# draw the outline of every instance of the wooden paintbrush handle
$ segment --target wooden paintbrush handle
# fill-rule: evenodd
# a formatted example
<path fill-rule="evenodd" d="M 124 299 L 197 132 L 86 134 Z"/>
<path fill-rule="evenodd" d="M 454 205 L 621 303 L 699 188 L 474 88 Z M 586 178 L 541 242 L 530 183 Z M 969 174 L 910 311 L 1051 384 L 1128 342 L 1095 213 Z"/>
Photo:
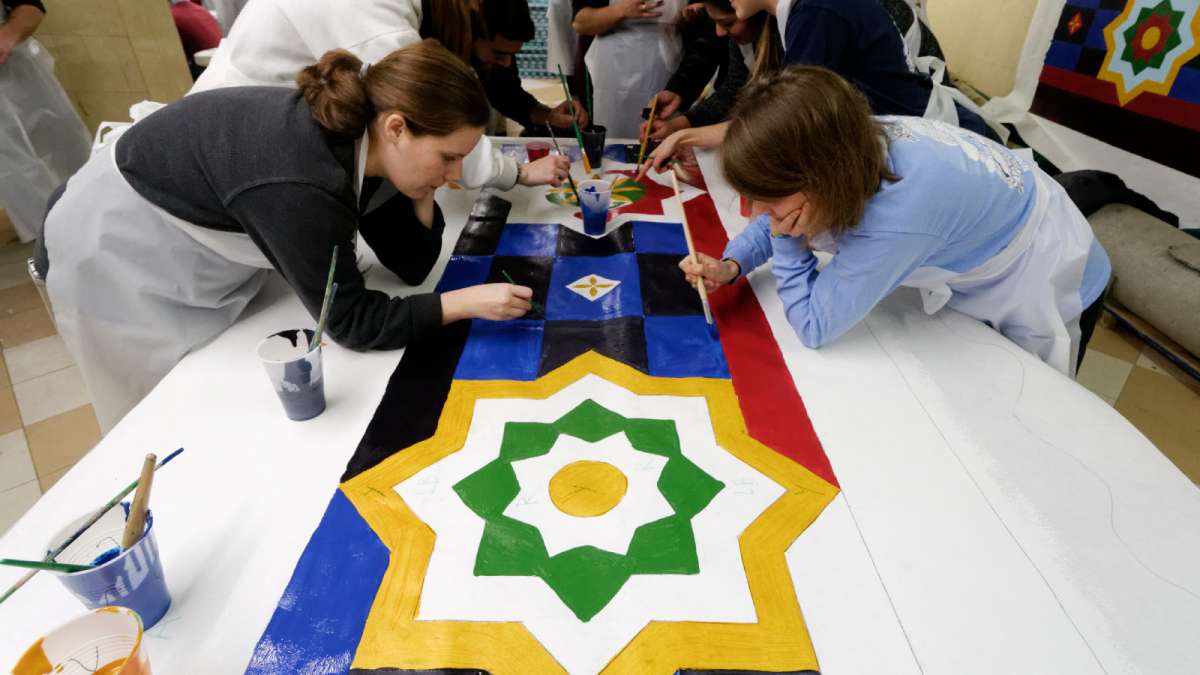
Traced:
<path fill-rule="evenodd" d="M 136 543 L 142 535 L 145 525 L 146 515 L 157 458 L 152 452 L 146 455 L 142 468 L 138 484 L 126 523 L 122 538 L 121 545 L 122 550 L 128 549 Z"/>

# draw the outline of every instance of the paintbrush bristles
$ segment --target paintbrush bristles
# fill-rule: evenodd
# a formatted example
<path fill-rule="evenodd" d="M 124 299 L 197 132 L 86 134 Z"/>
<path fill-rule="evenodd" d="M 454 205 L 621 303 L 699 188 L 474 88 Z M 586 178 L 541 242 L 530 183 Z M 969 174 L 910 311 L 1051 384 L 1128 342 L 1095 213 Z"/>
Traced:
<path fill-rule="evenodd" d="M 686 213 L 680 193 L 678 182 L 675 172 L 670 170 L 675 196 L 679 204 L 682 220 L 682 224 L 689 255 L 693 263 L 699 264 L 689 226 Z M 713 321 L 704 279 L 699 278 L 696 285 L 701 301 L 705 317 L 707 323 L 711 325 Z"/>

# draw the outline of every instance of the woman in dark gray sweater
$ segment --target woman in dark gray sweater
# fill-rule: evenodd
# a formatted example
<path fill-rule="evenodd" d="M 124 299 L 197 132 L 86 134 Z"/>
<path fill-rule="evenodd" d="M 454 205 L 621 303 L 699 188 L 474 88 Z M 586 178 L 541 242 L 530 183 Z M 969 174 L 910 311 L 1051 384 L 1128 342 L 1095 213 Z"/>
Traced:
<path fill-rule="evenodd" d="M 43 240 L 48 261 L 47 286 L 60 332 L 80 367 L 104 430 L 112 428 L 187 352 L 225 331 L 259 290 L 270 268 L 282 273 L 314 318 L 319 313 L 331 252 L 338 245 L 337 299 L 330 313 L 328 332 L 335 341 L 353 349 L 393 349 L 434 334 L 440 325 L 464 318 L 511 319 L 530 308 L 531 289 L 507 284 L 481 285 L 447 293 L 394 297 L 367 289 L 355 262 L 355 237 L 360 233 L 384 264 L 408 284 L 421 283 L 438 259 L 444 222 L 433 197 L 437 187 L 460 176 L 462 159 L 478 142 L 490 108 L 474 73 L 441 46 L 429 41 L 401 49 L 368 67 L 346 51 L 332 51 L 297 76 L 299 90 L 262 87 L 220 89 L 188 97 L 146 117 L 74 175 L 47 215 Z M 385 179 L 399 192 L 368 212 L 366 205 Z"/>

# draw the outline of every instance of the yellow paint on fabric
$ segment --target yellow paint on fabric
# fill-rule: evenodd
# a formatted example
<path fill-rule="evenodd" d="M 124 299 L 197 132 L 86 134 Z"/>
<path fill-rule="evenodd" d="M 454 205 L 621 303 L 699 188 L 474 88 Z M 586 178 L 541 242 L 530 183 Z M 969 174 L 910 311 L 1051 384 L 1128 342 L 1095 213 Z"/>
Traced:
<path fill-rule="evenodd" d="M 617 467 L 605 462 L 583 460 L 570 463 L 558 471 L 549 482 L 550 499 L 558 510 L 568 515 L 579 517 L 595 517 L 608 512 L 618 504 L 627 491 L 628 479 Z"/>
<path fill-rule="evenodd" d="M 434 532 L 416 517 L 393 487 L 464 446 L 476 399 L 487 398 L 544 399 L 591 373 L 639 395 L 705 397 L 718 445 L 784 487 L 785 493 L 744 531 L 738 541 L 759 623 L 651 622 L 606 666 L 605 673 L 671 672 L 678 669 L 818 670 L 818 662 L 797 601 L 784 553 L 838 493 L 836 487 L 749 436 L 730 379 L 655 378 L 590 351 L 533 382 L 503 381 L 454 381 L 434 436 L 398 453 L 340 487 L 391 552 L 389 565 L 367 620 L 352 668 L 476 668 L 498 675 L 559 672 L 563 669 L 520 622 L 417 621 L 421 590 L 435 540 Z"/>

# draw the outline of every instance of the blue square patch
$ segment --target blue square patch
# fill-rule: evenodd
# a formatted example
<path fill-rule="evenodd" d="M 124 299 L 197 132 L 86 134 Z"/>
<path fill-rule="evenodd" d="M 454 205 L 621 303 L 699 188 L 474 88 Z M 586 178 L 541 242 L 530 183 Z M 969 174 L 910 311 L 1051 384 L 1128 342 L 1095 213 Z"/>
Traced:
<path fill-rule="evenodd" d="M 686 377 L 729 378 L 730 375 L 715 325 L 708 325 L 702 315 L 682 316 L 647 316 L 644 321 L 649 375 L 662 377 Z"/>
<path fill-rule="evenodd" d="M 543 321 L 515 320 L 499 322 L 476 319 L 472 321 L 470 334 L 454 374 L 454 379 L 477 380 L 536 380 L 540 360 L 543 334 Z"/>
<path fill-rule="evenodd" d="M 555 261 L 547 297 L 546 320 L 601 320 L 627 316 L 639 316 L 643 313 L 639 277 L 639 270 L 634 253 L 597 257 L 559 257 Z"/>
<path fill-rule="evenodd" d="M 542 256 L 546 257 L 555 256 L 560 227 L 556 224 L 539 224 L 507 223 L 498 242 L 495 254 L 505 256 Z"/>
<path fill-rule="evenodd" d="M 633 221 L 634 248 L 639 253 L 652 253 L 675 254 L 685 256 L 689 253 L 681 224 L 644 221 Z"/>
<path fill-rule="evenodd" d="M 488 276 L 492 261 L 490 256 L 451 255 L 445 269 L 436 287 L 436 292 L 447 292 L 483 283 Z"/>

